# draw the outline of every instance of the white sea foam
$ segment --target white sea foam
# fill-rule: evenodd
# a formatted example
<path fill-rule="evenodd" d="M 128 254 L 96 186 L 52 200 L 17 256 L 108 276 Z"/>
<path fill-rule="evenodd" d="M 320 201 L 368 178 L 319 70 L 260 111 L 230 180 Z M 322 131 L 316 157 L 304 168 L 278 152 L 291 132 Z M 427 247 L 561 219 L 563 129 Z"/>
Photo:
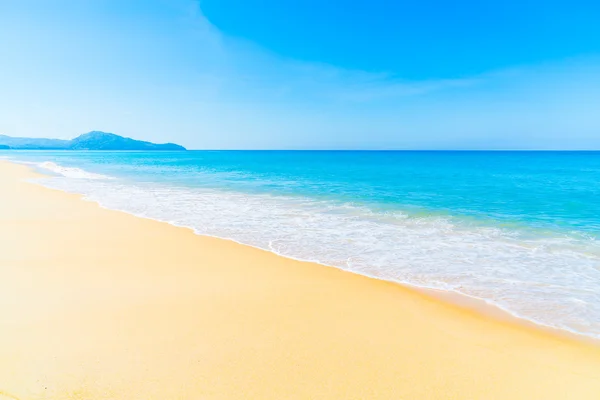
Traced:
<path fill-rule="evenodd" d="M 528 237 L 518 232 L 487 227 L 467 226 L 445 218 L 414 218 L 401 213 L 381 214 L 364 207 L 305 198 L 249 194 L 219 190 L 161 186 L 156 184 L 128 184 L 103 178 L 79 179 L 82 174 L 53 164 L 52 171 L 59 171 L 62 176 L 39 180 L 43 185 L 81 194 L 105 207 L 194 229 L 196 233 L 231 239 L 297 259 L 313 261 L 377 278 L 424 287 L 454 291 L 485 300 L 521 317 L 549 326 L 600 338 L 600 243 L 565 237 Z"/>
<path fill-rule="evenodd" d="M 105 175 L 93 173 L 74 167 L 65 167 L 57 164 L 53 162 L 45 161 L 47 162 L 35 163 L 33 164 L 42 169 L 47 170 L 59 175 L 69 178 L 80 179 L 103 180 L 110 179 L 114 178 Z"/>

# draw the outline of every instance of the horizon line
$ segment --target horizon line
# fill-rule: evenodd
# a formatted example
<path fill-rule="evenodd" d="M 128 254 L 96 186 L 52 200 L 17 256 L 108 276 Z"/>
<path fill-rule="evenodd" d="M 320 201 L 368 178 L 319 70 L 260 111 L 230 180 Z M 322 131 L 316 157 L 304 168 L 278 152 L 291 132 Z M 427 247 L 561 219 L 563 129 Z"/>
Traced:
<path fill-rule="evenodd" d="M 328 149 L 259 149 L 238 149 L 216 148 L 207 148 L 201 149 L 187 148 L 182 152 L 189 151 L 273 151 L 308 152 L 313 151 L 328 152 L 326 151 L 335 152 L 600 152 L 600 148 L 596 149 L 334 149 L 336 148 Z M 86 152 L 148 152 L 150 151 L 163 153 L 168 152 L 181 152 L 181 150 L 92 150 L 82 149 L 78 150 L 64 149 L 0 149 L 0 151 L 40 151 L 71 152 L 75 151 Z"/>

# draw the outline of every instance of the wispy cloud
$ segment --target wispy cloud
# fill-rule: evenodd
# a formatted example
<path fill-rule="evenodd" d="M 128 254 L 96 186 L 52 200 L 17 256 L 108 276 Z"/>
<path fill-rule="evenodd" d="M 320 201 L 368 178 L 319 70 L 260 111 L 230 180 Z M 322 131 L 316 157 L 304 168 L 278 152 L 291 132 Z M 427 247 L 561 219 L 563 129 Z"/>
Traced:
<path fill-rule="evenodd" d="M 214 58 L 219 59 L 221 67 L 219 74 L 221 78 L 225 76 L 232 85 L 239 85 L 239 88 L 254 90 L 260 95 L 275 96 L 298 96 L 315 100 L 358 103 L 415 96 L 474 85 L 481 81 L 482 77 L 474 77 L 417 81 L 407 81 L 388 72 L 372 72 L 347 69 L 328 64 L 284 58 L 252 43 L 236 38 L 227 37 L 205 17 L 202 11 L 200 2 L 194 1 L 189 4 L 188 16 L 194 19 L 202 51 L 214 51 Z"/>
<path fill-rule="evenodd" d="M 399 98 L 417 96 L 429 94 L 437 92 L 466 87 L 478 84 L 481 80 L 478 78 L 427 80 L 428 81 L 410 81 L 396 80 L 392 78 L 386 79 L 374 79 L 366 82 L 354 81 L 346 82 L 330 94 L 332 98 L 339 101 L 358 102 L 366 102 L 382 100 L 391 100 Z"/>

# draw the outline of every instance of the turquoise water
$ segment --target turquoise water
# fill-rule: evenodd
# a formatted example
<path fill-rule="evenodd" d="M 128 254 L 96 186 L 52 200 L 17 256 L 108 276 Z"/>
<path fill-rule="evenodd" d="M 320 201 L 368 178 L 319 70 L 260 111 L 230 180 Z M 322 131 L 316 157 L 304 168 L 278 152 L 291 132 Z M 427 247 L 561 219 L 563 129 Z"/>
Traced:
<path fill-rule="evenodd" d="M 228 238 L 295 258 L 315 261 L 386 280 L 454 291 L 480 298 L 531 321 L 600 338 L 600 152 L 383 152 L 209 151 L 171 152 L 38 152 L 2 152 L 2 156 L 30 163 L 55 175 L 39 182 L 45 185 L 82 194 L 104 206 L 192 228 L 198 233 Z"/>

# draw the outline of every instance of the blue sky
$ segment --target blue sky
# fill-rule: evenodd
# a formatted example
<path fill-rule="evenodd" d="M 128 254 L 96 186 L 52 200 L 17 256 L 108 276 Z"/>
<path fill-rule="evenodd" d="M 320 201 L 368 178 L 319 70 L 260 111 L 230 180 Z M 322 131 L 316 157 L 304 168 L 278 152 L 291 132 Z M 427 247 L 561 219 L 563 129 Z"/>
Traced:
<path fill-rule="evenodd" d="M 442 1 L 371 1 L 181 0 L 0 0 L 0 134 L 69 138 L 94 129 L 155 141 L 174 141 L 192 148 L 389 149 L 587 149 L 600 148 L 600 23 L 600 3 L 589 1 Z"/>

